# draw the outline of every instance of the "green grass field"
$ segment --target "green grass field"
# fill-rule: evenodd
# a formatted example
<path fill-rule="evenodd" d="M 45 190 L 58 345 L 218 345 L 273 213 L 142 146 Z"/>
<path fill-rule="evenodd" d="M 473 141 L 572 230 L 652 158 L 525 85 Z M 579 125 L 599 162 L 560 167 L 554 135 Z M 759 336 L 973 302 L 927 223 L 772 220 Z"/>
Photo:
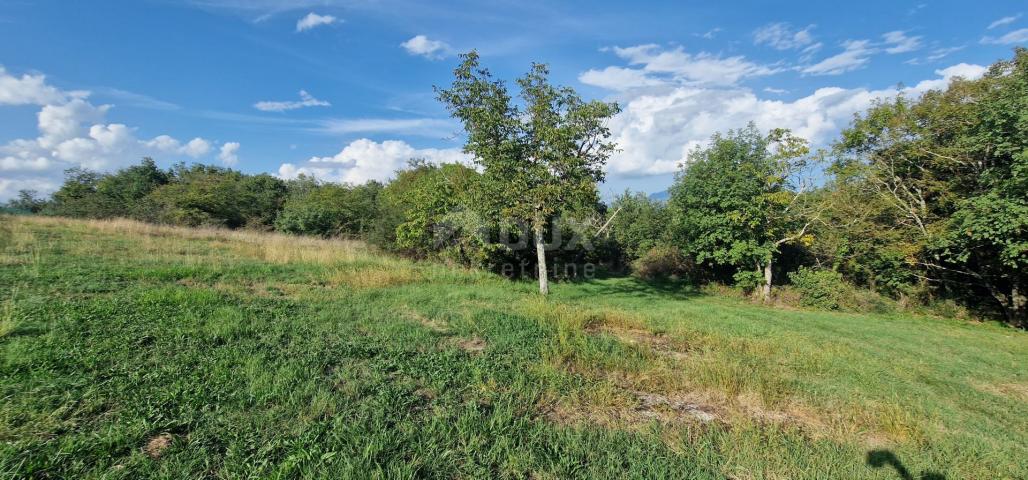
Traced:
<path fill-rule="evenodd" d="M 532 282 L 513 282 L 487 274 L 379 256 L 360 244 L 249 233 L 155 227 L 124 221 L 98 222 L 0 216 L 0 476 L 14 478 L 371 478 L 874 478 L 975 479 L 1028 478 L 1028 334 L 992 324 L 902 315 L 863 315 L 764 308 L 743 301 L 619 278 L 557 285 L 548 300 L 535 296 Z"/>

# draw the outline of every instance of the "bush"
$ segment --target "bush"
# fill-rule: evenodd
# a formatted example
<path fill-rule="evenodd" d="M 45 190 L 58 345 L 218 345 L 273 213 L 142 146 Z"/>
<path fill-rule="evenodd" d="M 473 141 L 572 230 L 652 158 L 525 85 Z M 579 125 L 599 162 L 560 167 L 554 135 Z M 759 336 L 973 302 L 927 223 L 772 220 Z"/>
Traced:
<path fill-rule="evenodd" d="M 646 281 L 691 278 L 695 270 L 695 264 L 692 259 L 684 255 L 677 247 L 663 245 L 651 248 L 632 264 L 633 275 Z"/>
<path fill-rule="evenodd" d="M 843 307 L 847 294 L 853 289 L 845 281 L 839 272 L 832 270 L 820 270 L 802 267 L 789 275 L 794 288 L 800 293 L 800 303 L 805 306 L 827 310 L 837 310 Z"/>

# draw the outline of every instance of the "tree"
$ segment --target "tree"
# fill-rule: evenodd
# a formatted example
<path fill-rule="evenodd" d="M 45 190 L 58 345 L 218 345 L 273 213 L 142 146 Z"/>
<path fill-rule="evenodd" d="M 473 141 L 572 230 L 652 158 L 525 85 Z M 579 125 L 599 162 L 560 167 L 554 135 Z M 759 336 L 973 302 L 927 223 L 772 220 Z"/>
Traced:
<path fill-rule="evenodd" d="M 572 88 L 551 86 L 548 79 L 549 70 L 545 65 L 533 64 L 529 73 L 517 80 L 520 91 L 521 104 L 516 104 L 503 81 L 494 79 L 491 73 L 480 65 L 477 51 L 461 55 L 462 62 L 454 71 L 455 78 L 449 90 L 437 88 L 438 98 L 463 125 L 467 136 L 464 149 L 483 170 L 484 208 L 496 218 L 506 218 L 531 225 L 537 260 L 540 294 L 548 294 L 548 280 L 544 236 L 556 216 L 595 206 L 598 197 L 596 184 L 604 178 L 603 167 L 616 146 L 608 140 L 610 133 L 605 121 L 620 111 L 618 104 L 582 100 Z"/>
<path fill-rule="evenodd" d="M 699 263 L 715 268 L 729 267 L 737 283 L 750 287 L 760 286 L 761 297 L 765 302 L 770 299 L 775 260 L 783 245 L 806 239 L 807 231 L 817 217 L 818 206 L 809 201 L 810 182 L 800 177 L 807 164 L 808 149 L 805 141 L 792 135 L 786 130 L 776 129 L 764 136 L 751 123 L 747 128 L 714 135 L 708 147 L 693 150 L 670 191 L 670 204 L 675 241 Z"/>
<path fill-rule="evenodd" d="M 318 182 L 315 178 L 302 176 L 289 182 L 290 193 L 275 222 L 275 228 L 280 231 L 297 234 L 315 235 L 328 237 L 340 235 L 353 236 L 363 236 L 370 231 L 378 214 L 378 196 L 383 187 L 377 182 L 370 182 L 364 185 L 354 186 Z"/>
<path fill-rule="evenodd" d="M 34 190 L 23 190 L 18 191 L 17 197 L 8 201 L 4 207 L 7 210 L 18 213 L 29 213 L 33 214 L 40 213 L 47 205 L 47 201 L 39 197 L 38 193 Z"/>
<path fill-rule="evenodd" d="M 668 210 L 664 202 L 651 199 L 643 193 L 633 193 L 627 190 L 615 198 L 610 207 L 610 216 L 607 229 L 624 251 L 627 261 L 633 261 L 640 257 L 653 248 L 665 243 L 668 231 Z"/>
<path fill-rule="evenodd" d="M 939 292 L 968 300 L 973 307 L 982 296 L 990 298 L 1011 324 L 1028 328 L 1028 219 L 1028 86 L 1028 50 L 1018 48 L 1012 60 L 998 62 L 979 80 L 956 79 L 944 90 L 928 92 L 915 101 L 901 98 L 875 105 L 844 132 L 838 147 L 840 164 L 849 172 L 846 181 L 862 187 L 888 208 L 894 223 L 882 222 L 883 227 L 901 230 L 908 270 Z"/>

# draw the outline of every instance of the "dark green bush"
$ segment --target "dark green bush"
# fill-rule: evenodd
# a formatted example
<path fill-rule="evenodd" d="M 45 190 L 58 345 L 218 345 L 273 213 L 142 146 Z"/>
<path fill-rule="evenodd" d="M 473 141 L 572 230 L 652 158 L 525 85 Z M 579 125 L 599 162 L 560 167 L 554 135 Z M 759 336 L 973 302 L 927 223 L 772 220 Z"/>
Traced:
<path fill-rule="evenodd" d="M 794 288 L 800 293 L 800 303 L 805 306 L 827 310 L 837 310 L 843 307 L 847 297 L 853 288 L 847 284 L 839 272 L 832 270 L 824 270 L 802 267 L 789 275 Z"/>

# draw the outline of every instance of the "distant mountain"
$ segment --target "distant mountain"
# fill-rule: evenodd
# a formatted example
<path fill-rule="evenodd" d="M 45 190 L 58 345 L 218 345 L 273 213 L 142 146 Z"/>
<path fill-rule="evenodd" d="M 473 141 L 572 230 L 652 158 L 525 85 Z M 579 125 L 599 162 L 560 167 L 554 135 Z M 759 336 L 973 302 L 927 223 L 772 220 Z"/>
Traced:
<path fill-rule="evenodd" d="M 653 193 L 648 196 L 649 199 L 659 201 L 667 201 L 670 197 L 670 193 L 666 190 L 661 191 Z"/>

